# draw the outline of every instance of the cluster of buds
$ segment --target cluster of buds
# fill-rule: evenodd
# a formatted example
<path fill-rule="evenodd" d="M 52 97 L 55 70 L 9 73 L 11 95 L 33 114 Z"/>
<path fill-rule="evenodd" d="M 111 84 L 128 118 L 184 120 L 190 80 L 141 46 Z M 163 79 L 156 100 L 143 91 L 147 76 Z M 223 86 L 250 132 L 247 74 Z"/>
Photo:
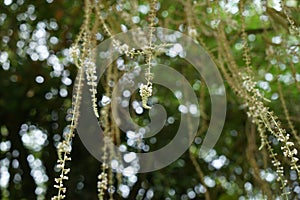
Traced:
<path fill-rule="evenodd" d="M 86 60 L 85 58 L 83 65 L 85 66 L 85 70 L 87 79 L 87 83 L 91 88 L 89 89 L 91 93 L 92 102 L 93 106 L 94 113 L 97 118 L 99 118 L 99 116 L 97 106 L 97 97 L 96 99 L 97 91 L 97 81 L 96 70 L 96 66 L 95 62 L 91 59 L 87 58 Z"/>
<path fill-rule="evenodd" d="M 108 167 L 106 163 L 102 163 L 102 170 L 103 170 L 99 176 L 98 177 L 98 181 L 97 185 L 98 191 L 98 196 L 100 200 L 104 199 L 105 192 L 108 188 L 108 176 L 106 172 L 106 170 Z"/>
<path fill-rule="evenodd" d="M 56 184 L 53 186 L 59 190 L 57 195 L 53 197 L 52 196 L 52 200 L 60 200 L 65 198 L 66 188 L 63 183 L 64 180 L 68 180 L 68 173 L 70 172 L 70 168 L 65 168 L 65 163 L 66 161 L 70 161 L 71 159 L 68 155 L 71 151 L 71 145 L 66 141 L 62 141 L 64 142 L 60 142 L 57 147 L 58 151 L 58 161 L 57 168 L 61 170 L 61 174 L 60 174 L 59 178 L 55 178 L 55 180 Z"/>
<path fill-rule="evenodd" d="M 142 99 L 142 106 L 146 109 L 151 109 L 151 107 L 147 105 L 148 98 L 152 95 L 152 84 L 150 83 L 146 84 L 148 85 L 141 84 L 139 92 L 140 92 L 140 95 Z"/>

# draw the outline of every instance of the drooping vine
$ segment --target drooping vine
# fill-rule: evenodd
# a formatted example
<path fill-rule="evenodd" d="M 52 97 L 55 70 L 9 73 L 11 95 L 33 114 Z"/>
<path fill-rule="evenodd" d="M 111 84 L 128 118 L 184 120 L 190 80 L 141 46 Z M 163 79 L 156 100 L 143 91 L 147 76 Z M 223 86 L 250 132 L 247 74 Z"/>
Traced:
<path fill-rule="evenodd" d="M 283 94 L 281 83 L 278 81 L 278 91 L 288 129 L 282 125 L 282 121 L 272 110 L 269 105 L 269 101 L 258 87 L 258 83 L 253 76 L 257 66 L 251 55 L 252 48 L 248 41 L 249 36 L 245 16 L 245 7 L 249 2 L 243 0 L 238 3 L 240 25 L 235 25 L 231 20 L 224 21 L 224 11 L 213 2 L 202 3 L 209 8 L 205 16 L 212 18 L 211 27 L 207 28 L 197 15 L 200 3 L 188 1 L 181 1 L 186 13 L 185 30 L 182 27 L 182 32 L 186 31 L 186 33 L 205 48 L 220 70 L 229 87 L 236 95 L 242 104 L 248 119 L 252 123 L 250 130 L 246 135 L 248 139 L 247 156 L 250 165 L 254 170 L 254 179 L 263 186 L 263 191 L 269 198 L 273 198 L 270 188 L 261 178 L 259 171 L 262 167 L 254 160 L 256 143 L 256 138 L 260 139 L 261 145 L 258 149 L 268 152 L 271 162 L 277 174 L 277 180 L 281 184 L 282 196 L 288 200 L 290 192 L 284 162 L 287 162 L 289 167 L 297 172 L 299 180 L 300 174 L 300 167 L 298 161 L 298 155 L 299 137 L 291 119 Z M 102 1 L 85 0 L 85 14 L 84 21 L 77 38 L 70 50 L 70 55 L 78 69 L 78 73 L 75 85 L 75 94 L 73 102 L 73 117 L 64 141 L 58 144 L 58 163 L 57 168 L 61 170 L 59 177 L 55 179 L 58 194 L 52 200 L 65 199 L 66 188 L 64 183 L 70 170 L 66 165 L 70 158 L 72 140 L 78 120 L 82 85 L 86 83 L 90 86 L 91 98 L 94 112 L 104 129 L 104 141 L 102 161 L 97 187 L 99 199 L 114 199 L 117 184 L 121 183 L 122 179 L 120 174 L 115 175 L 111 169 L 109 161 L 115 153 L 112 147 L 114 143 L 120 144 L 120 131 L 109 115 L 111 111 L 110 106 L 105 105 L 98 111 L 97 89 L 96 62 L 96 56 L 95 47 L 98 43 L 96 35 L 100 33 L 106 37 L 111 37 L 119 30 L 113 30 L 105 18 L 108 14 Z M 164 48 L 168 44 L 159 46 L 153 44 L 154 27 L 157 23 L 158 1 L 152 0 L 149 3 L 148 23 L 149 29 L 149 35 L 145 37 L 149 44 L 144 49 L 138 50 L 131 48 L 129 44 L 123 44 L 114 38 L 112 45 L 118 50 L 120 54 L 131 60 L 140 55 L 144 57 L 147 67 L 145 72 L 146 84 L 142 84 L 139 89 L 143 108 L 149 109 L 148 100 L 153 94 L 152 82 L 153 76 L 151 70 L 153 66 L 152 62 L 158 49 Z M 194 153 L 190 148 L 189 156 L 199 177 L 201 184 L 206 188 L 205 197 L 210 198 L 209 190 L 205 185 L 204 174 Z M 299 35 L 299 29 L 289 13 L 285 3 L 281 1 L 281 8 L 288 24 L 290 33 L 294 35 Z M 242 65 L 234 56 L 231 47 L 234 40 L 241 40 L 242 52 L 240 56 L 243 61 Z M 119 73 L 116 67 L 112 65 L 107 71 L 105 82 L 117 82 Z M 205 41 L 206 37 L 216 38 L 216 46 L 212 48 L 207 45 Z M 238 27 L 234 37 L 228 38 L 228 26 Z M 281 152 L 277 153 L 270 139 L 271 135 L 279 143 Z M 204 108 L 205 90 L 200 90 L 200 107 Z M 106 85 L 104 96 L 111 99 L 112 87 Z M 125 21 L 131 20 L 129 14 L 121 11 L 120 16 L 124 16 Z M 291 65 L 295 80 L 298 87 L 297 74 L 295 67 Z M 130 22 L 133 28 L 137 24 Z M 204 133 L 203 126 L 199 133 Z M 257 132 L 253 130 L 256 125 Z M 117 179 L 118 183 L 113 182 Z"/>

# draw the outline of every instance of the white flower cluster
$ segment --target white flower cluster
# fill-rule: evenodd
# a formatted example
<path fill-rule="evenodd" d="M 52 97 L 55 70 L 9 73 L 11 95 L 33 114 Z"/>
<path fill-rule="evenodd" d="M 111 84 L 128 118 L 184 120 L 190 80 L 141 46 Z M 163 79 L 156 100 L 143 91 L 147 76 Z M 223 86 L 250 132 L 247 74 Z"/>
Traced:
<path fill-rule="evenodd" d="M 142 106 L 146 109 L 151 109 L 151 107 L 147 105 L 148 98 L 152 95 L 152 84 L 146 84 L 148 85 L 141 84 L 139 92 L 140 92 L 140 95 L 142 99 Z"/>
<path fill-rule="evenodd" d="M 83 63 L 83 66 L 84 64 L 87 80 L 88 81 L 87 84 L 91 86 L 95 86 L 95 87 L 97 86 L 96 79 L 97 81 L 97 76 L 95 75 L 96 73 L 96 64 L 88 58 L 86 58 Z"/>
<path fill-rule="evenodd" d="M 67 176 L 70 171 L 70 168 L 65 168 L 66 161 L 70 161 L 71 159 L 72 158 L 68 156 L 71 152 L 71 145 L 69 140 L 64 140 L 64 141 L 59 143 L 57 147 L 58 151 L 58 161 L 57 168 L 61 170 L 61 174 L 60 174 L 59 178 L 55 178 L 56 185 L 55 183 L 54 187 L 58 189 L 58 193 L 56 196 L 52 197 L 52 200 L 60 200 L 65 198 L 66 187 L 64 187 L 63 182 L 64 180 L 68 180 L 68 176 Z"/>
<path fill-rule="evenodd" d="M 87 82 L 88 85 L 91 86 L 90 90 L 92 99 L 93 107 L 94 112 L 97 118 L 99 118 L 99 116 L 97 106 L 97 100 L 96 96 L 97 92 L 97 81 L 96 70 L 96 66 L 95 62 L 88 58 L 86 58 L 83 63 L 83 66 L 84 64 L 86 74 Z"/>
<path fill-rule="evenodd" d="M 107 171 L 102 171 L 100 175 L 98 177 L 98 184 L 97 182 L 98 193 L 99 199 L 102 200 L 104 198 L 105 192 L 108 188 L 108 176 L 106 172 Z M 102 165 L 102 169 L 106 169 L 108 168 L 106 164 L 104 162 Z"/>
<path fill-rule="evenodd" d="M 80 55 L 80 51 L 78 47 L 74 45 L 69 48 L 69 53 L 71 60 L 75 65 L 76 63 L 77 65 L 78 61 Z"/>

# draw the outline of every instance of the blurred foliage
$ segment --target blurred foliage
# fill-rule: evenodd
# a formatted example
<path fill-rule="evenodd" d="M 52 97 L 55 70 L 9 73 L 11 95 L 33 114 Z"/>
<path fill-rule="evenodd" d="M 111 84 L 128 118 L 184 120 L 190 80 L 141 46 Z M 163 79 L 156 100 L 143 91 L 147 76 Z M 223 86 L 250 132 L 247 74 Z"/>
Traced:
<path fill-rule="evenodd" d="M 58 174 L 55 167 L 57 158 L 56 147 L 69 122 L 72 88 L 77 72 L 68 55 L 68 49 L 74 41 L 84 19 L 83 1 L 48 0 L 36 1 L 14 0 L 3 0 L 0 6 L 0 132 L 0 177 L 1 199 L 49 199 L 56 194 L 54 179 Z M 260 139 L 258 131 L 246 113 L 246 106 L 225 77 L 227 100 L 227 116 L 222 134 L 216 146 L 205 160 L 195 158 L 204 176 L 200 178 L 190 155 L 197 157 L 201 139 L 209 123 L 210 105 L 209 95 L 194 69 L 190 66 L 183 69 L 181 62 L 174 62 L 174 68 L 183 73 L 193 86 L 199 98 L 203 94 L 203 118 L 201 122 L 202 135 L 196 138 L 190 150 L 169 166 L 158 171 L 137 175 L 137 181 L 131 185 L 127 199 L 205 199 L 205 189 L 209 193 L 210 199 L 261 199 L 265 198 L 274 199 L 282 194 L 281 185 L 276 180 L 277 175 L 265 148 L 259 151 Z M 291 26 L 277 1 L 259 1 L 244 1 L 245 7 L 244 15 L 247 37 L 252 63 L 253 76 L 259 90 L 269 102 L 265 102 L 280 119 L 284 128 L 292 132 L 289 121 L 294 125 L 294 129 L 299 132 L 300 107 L 299 102 L 300 83 L 299 33 L 292 34 Z M 225 32 L 231 54 L 242 72 L 245 67 L 242 50 L 243 46 L 241 27 L 241 11 L 239 11 L 239 1 L 183 1 L 160 1 L 157 17 L 159 26 L 187 33 L 194 29 L 199 33 L 196 38 L 206 49 L 214 59 L 217 65 L 225 64 L 230 65 L 220 52 L 220 26 Z M 73 141 L 72 162 L 67 164 L 72 168 L 67 183 L 67 199 L 97 199 L 97 177 L 101 170 L 101 163 L 91 156 L 76 135 Z M 141 11 L 144 7 L 149 8 L 148 1 L 125 1 L 104 1 L 106 20 L 113 33 L 121 32 L 121 24 L 125 25 L 128 29 L 147 25 L 147 14 Z M 169 91 L 158 86 L 154 96 L 163 101 L 169 115 L 174 117 L 174 123 L 165 128 L 156 139 L 155 148 L 162 147 L 177 129 L 180 119 L 177 108 L 179 104 Z M 291 192 L 289 199 L 299 199 L 300 191 L 299 178 L 295 170 L 289 170 L 289 161 L 282 155 L 278 140 L 273 135 L 267 135 L 285 168 L 284 174 Z M 288 14 L 299 31 L 300 17 L 300 4 L 295 0 L 286 1 Z M 148 114 L 138 115 L 139 123 L 148 118 Z M 280 95 L 284 98 L 289 118 L 285 112 Z M 104 88 L 99 85 L 99 100 L 104 92 Z M 137 24 L 132 20 L 132 16 L 139 17 Z M 115 194 L 115 199 L 123 199 L 122 195 Z"/>

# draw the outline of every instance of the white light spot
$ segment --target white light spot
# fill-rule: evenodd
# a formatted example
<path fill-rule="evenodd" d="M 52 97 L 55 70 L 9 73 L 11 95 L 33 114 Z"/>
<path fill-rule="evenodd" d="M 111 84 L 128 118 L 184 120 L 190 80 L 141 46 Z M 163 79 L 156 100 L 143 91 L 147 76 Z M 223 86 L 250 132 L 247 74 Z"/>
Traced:
<path fill-rule="evenodd" d="M 5 63 L 8 59 L 8 53 L 6 52 L 2 52 L 0 55 L 0 63 Z"/>
<path fill-rule="evenodd" d="M 120 184 L 119 189 L 121 192 L 123 198 L 127 198 L 129 194 L 130 190 L 128 186 L 126 185 Z"/>
<path fill-rule="evenodd" d="M 143 108 L 141 107 L 137 107 L 135 110 L 136 113 L 138 114 L 142 114 L 143 112 Z"/>
<path fill-rule="evenodd" d="M 230 11 L 232 14 L 236 14 L 239 10 L 237 6 L 232 6 L 230 10 Z"/>
<path fill-rule="evenodd" d="M 10 61 L 7 62 L 2 65 L 3 70 L 9 70 L 10 66 Z"/>
<path fill-rule="evenodd" d="M 140 18 L 137 16 L 133 16 L 132 19 L 133 23 L 137 24 L 138 23 L 140 22 Z"/>
<path fill-rule="evenodd" d="M 8 168 L 6 166 L 2 166 L 2 162 L 1 164 L 1 166 L 0 170 L 1 174 L 0 179 L 0 186 L 4 188 L 5 187 L 7 187 L 10 177 L 10 173 L 8 172 Z"/>
<path fill-rule="evenodd" d="M 165 19 L 168 15 L 168 10 L 167 12 L 166 10 L 162 12 L 161 14 Z"/>
<path fill-rule="evenodd" d="M 194 199 L 196 197 L 196 193 L 195 192 L 191 190 L 191 192 L 190 190 L 187 194 L 190 199 Z"/>
<path fill-rule="evenodd" d="M 123 90 L 123 96 L 127 98 L 130 97 L 131 93 L 129 90 L 125 90 L 124 92 Z"/>
<path fill-rule="evenodd" d="M 57 22 L 53 21 L 51 21 L 49 25 L 50 25 L 51 29 L 56 30 L 57 30 L 58 26 Z"/>
<path fill-rule="evenodd" d="M 7 6 L 11 4 L 12 2 L 12 0 L 4 0 L 4 4 Z"/>
<path fill-rule="evenodd" d="M 47 139 L 47 135 L 40 130 L 38 129 L 34 129 L 34 130 L 24 133 L 21 138 L 22 141 L 27 148 L 31 150 L 36 151 L 36 152 L 41 150 L 43 146 Z"/>
<path fill-rule="evenodd" d="M 149 10 L 149 7 L 145 5 L 141 5 L 138 7 L 138 11 L 142 13 L 143 14 L 147 14 Z"/>
<path fill-rule="evenodd" d="M 128 100 L 124 100 L 121 102 L 121 106 L 124 107 L 128 107 L 129 103 L 129 101 Z"/>
<path fill-rule="evenodd" d="M 119 164 L 118 165 L 118 161 L 116 160 L 112 160 L 111 162 L 111 166 L 113 169 L 117 169 Z"/>
<path fill-rule="evenodd" d="M 117 60 L 117 68 L 122 71 L 123 70 L 125 69 L 124 60 L 125 59 L 119 58 Z"/>
<path fill-rule="evenodd" d="M 175 95 L 177 99 L 181 99 L 182 97 L 182 92 L 180 91 L 175 91 Z"/>
<path fill-rule="evenodd" d="M 259 87 L 265 90 L 269 90 L 270 89 L 269 82 L 263 81 L 259 81 L 258 83 Z"/>
<path fill-rule="evenodd" d="M 121 24 L 121 29 L 123 33 L 124 31 L 124 33 L 128 31 L 127 27 L 123 24 Z"/>
<path fill-rule="evenodd" d="M 271 97 L 272 100 L 277 100 L 279 96 L 278 93 L 273 93 Z"/>
<path fill-rule="evenodd" d="M 61 88 L 59 92 L 60 96 L 62 97 L 66 97 L 68 95 L 68 91 L 64 88 Z"/>
<path fill-rule="evenodd" d="M 133 101 L 132 103 L 132 107 L 135 109 L 139 107 L 141 105 L 137 102 L 139 101 Z"/>
<path fill-rule="evenodd" d="M 295 192 L 299 194 L 300 192 L 300 187 L 298 186 L 297 185 L 294 189 L 294 193 Z"/>
<path fill-rule="evenodd" d="M 275 175 L 271 173 L 267 173 L 265 179 L 267 180 L 265 181 L 271 182 L 275 179 Z"/>
<path fill-rule="evenodd" d="M 280 44 L 282 41 L 281 36 L 274 36 L 276 37 L 272 37 L 272 43 L 276 44 Z"/>
<path fill-rule="evenodd" d="M 210 162 L 214 159 L 216 155 L 216 151 L 213 149 L 211 150 L 210 150 L 206 157 L 203 159 L 207 162 Z"/>
<path fill-rule="evenodd" d="M 204 181 L 207 186 L 212 188 L 213 187 L 215 186 L 215 181 L 209 177 L 207 176 L 205 176 Z"/>
<path fill-rule="evenodd" d="M 132 183 L 136 183 L 137 181 L 137 176 L 133 175 L 134 176 L 130 176 L 128 180 Z"/>
<path fill-rule="evenodd" d="M 273 79 L 273 75 L 270 73 L 266 73 L 265 75 L 265 79 L 268 81 L 272 81 Z"/>
<path fill-rule="evenodd" d="M 179 52 L 183 51 L 183 47 L 180 45 L 182 44 L 176 43 L 173 48 L 174 48 L 174 52 L 175 50 L 177 53 L 181 53 Z"/>
<path fill-rule="evenodd" d="M 9 151 L 9 150 L 11 147 L 11 142 L 9 141 L 3 141 L 5 142 L 1 142 L 0 145 L 0 150 L 3 152 Z"/>
<path fill-rule="evenodd" d="M 59 41 L 58 38 L 53 36 L 53 37 L 50 38 L 50 43 L 54 45 L 58 44 Z"/>
<path fill-rule="evenodd" d="M 198 112 L 198 110 L 197 105 L 193 104 L 189 106 L 189 111 L 192 115 L 196 115 Z"/>
<path fill-rule="evenodd" d="M 132 131 L 128 131 L 127 130 L 126 135 L 128 139 L 132 139 L 136 137 L 136 133 Z"/>
<path fill-rule="evenodd" d="M 30 56 L 33 61 L 37 61 L 39 57 L 37 53 L 32 53 Z"/>
<path fill-rule="evenodd" d="M 246 182 L 244 185 L 245 190 L 248 191 L 252 191 L 252 184 L 250 182 Z"/>
<path fill-rule="evenodd" d="M 39 29 L 35 32 L 35 36 L 38 38 L 42 38 L 46 36 L 46 31 L 43 29 Z"/>
<path fill-rule="evenodd" d="M 172 58 L 177 56 L 177 52 L 175 51 L 174 51 L 171 47 L 167 53 L 168 56 L 172 57 Z"/>
<path fill-rule="evenodd" d="M 127 149 L 128 148 L 124 145 L 122 143 L 119 147 L 119 149 L 121 152 L 125 152 Z"/>
<path fill-rule="evenodd" d="M 67 77 L 63 77 L 62 80 L 62 82 L 63 84 L 68 86 L 72 84 L 72 80 L 71 79 Z"/>
<path fill-rule="evenodd" d="M 111 101 L 111 99 L 107 96 L 104 95 L 101 100 L 101 105 L 104 106 L 108 105 Z"/>
<path fill-rule="evenodd" d="M 129 166 L 127 167 L 122 170 L 122 174 L 125 176 L 129 177 L 135 174 L 135 171 L 133 167 L 131 166 Z"/>
<path fill-rule="evenodd" d="M 178 110 L 182 113 L 187 113 L 188 112 L 188 108 L 184 105 L 180 105 L 178 108 Z"/>
<path fill-rule="evenodd" d="M 40 84 L 44 82 L 44 78 L 41 76 L 37 76 L 35 79 L 36 82 Z"/>
<path fill-rule="evenodd" d="M 129 163 L 136 159 L 136 153 L 132 152 L 129 153 L 124 155 L 124 161 L 128 163 Z"/>
<path fill-rule="evenodd" d="M 153 190 L 151 189 L 149 189 L 146 194 L 147 198 L 149 199 L 153 198 L 154 194 Z"/>
<path fill-rule="evenodd" d="M 214 168 L 218 170 L 219 169 L 223 167 L 226 161 L 226 157 L 222 155 L 223 156 L 221 156 L 217 159 L 213 160 L 212 165 Z"/>
<path fill-rule="evenodd" d="M 248 39 L 248 40 L 252 42 L 255 41 L 256 37 L 255 34 L 249 34 Z"/>
<path fill-rule="evenodd" d="M 169 124 L 173 124 L 175 120 L 174 117 L 168 117 L 167 121 Z"/>

